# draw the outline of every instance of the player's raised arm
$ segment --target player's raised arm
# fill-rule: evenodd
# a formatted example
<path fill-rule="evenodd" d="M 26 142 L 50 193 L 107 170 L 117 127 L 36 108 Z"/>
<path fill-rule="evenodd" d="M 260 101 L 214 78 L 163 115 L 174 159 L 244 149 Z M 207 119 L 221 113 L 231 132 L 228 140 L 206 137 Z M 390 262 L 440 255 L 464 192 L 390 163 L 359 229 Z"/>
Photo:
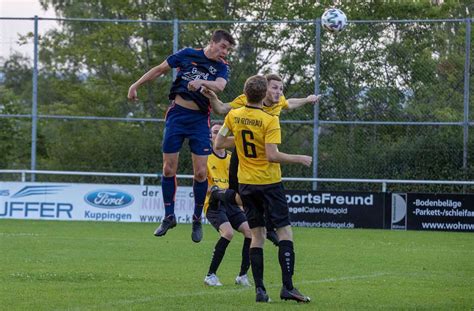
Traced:
<path fill-rule="evenodd" d="M 267 143 L 266 142 L 265 147 L 266 157 L 269 162 L 282 163 L 293 163 L 300 164 L 304 165 L 308 167 L 312 164 L 312 157 L 304 155 L 288 154 L 279 151 L 277 144 Z"/>
<path fill-rule="evenodd" d="M 321 97 L 321 95 L 316 95 L 312 94 L 304 98 L 291 98 L 287 99 L 288 103 L 288 109 L 291 110 L 298 108 L 304 105 L 309 103 L 316 104 L 318 103 Z"/>
<path fill-rule="evenodd" d="M 158 77 L 168 72 L 171 68 L 166 60 L 159 65 L 152 68 L 139 79 L 129 87 L 128 96 L 127 96 L 129 100 L 138 100 L 137 94 L 137 90 L 139 86 L 146 82 L 153 80 Z"/>
<path fill-rule="evenodd" d="M 210 89 L 206 87 L 202 87 L 204 88 L 201 88 L 201 92 L 205 97 L 209 99 L 212 108 L 214 112 L 215 113 L 219 115 L 226 115 L 231 109 L 231 107 L 229 103 L 223 103 L 217 96 L 215 92 Z"/>

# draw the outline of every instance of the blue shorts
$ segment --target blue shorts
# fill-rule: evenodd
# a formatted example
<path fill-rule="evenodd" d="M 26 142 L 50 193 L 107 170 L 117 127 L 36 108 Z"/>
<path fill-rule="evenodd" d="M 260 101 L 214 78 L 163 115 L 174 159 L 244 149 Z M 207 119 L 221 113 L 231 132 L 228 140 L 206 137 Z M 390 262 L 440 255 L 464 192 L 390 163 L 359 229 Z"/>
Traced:
<path fill-rule="evenodd" d="M 191 110 L 176 104 L 173 102 L 168 109 L 166 116 L 166 120 L 163 140 L 162 151 L 164 153 L 176 153 L 180 151 L 185 138 L 189 139 L 189 145 L 192 153 L 198 155 L 207 155 L 211 154 L 212 148 L 209 115 L 204 114 L 198 110 Z"/>

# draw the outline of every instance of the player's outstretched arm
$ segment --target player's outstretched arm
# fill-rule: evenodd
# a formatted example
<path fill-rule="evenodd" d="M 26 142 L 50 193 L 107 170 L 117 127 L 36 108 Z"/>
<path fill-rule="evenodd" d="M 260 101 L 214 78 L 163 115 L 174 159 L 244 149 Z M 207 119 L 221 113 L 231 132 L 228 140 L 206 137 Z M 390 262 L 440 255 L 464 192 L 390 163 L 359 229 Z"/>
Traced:
<path fill-rule="evenodd" d="M 230 111 L 231 107 L 229 103 L 223 103 L 217 96 L 215 92 L 209 89 L 210 88 L 203 87 L 202 89 L 201 87 L 201 92 L 205 97 L 209 99 L 212 108 L 214 112 L 215 113 L 219 115 L 225 115 Z"/>
<path fill-rule="evenodd" d="M 308 167 L 312 164 L 312 157 L 304 155 L 288 154 L 279 151 L 277 144 L 266 143 L 265 146 L 266 157 L 269 162 L 282 163 L 293 163 L 300 164 L 304 165 Z"/>
<path fill-rule="evenodd" d="M 321 97 L 321 95 L 317 95 L 311 94 L 313 95 L 310 95 L 305 98 L 291 98 L 287 99 L 288 103 L 288 109 L 291 110 L 298 108 L 304 105 L 309 103 L 316 104 L 318 103 Z"/>
<path fill-rule="evenodd" d="M 127 96 L 129 100 L 138 100 L 137 93 L 137 91 L 138 87 L 144 83 L 152 80 L 163 74 L 167 73 L 171 68 L 166 60 L 159 65 L 152 68 L 139 79 L 129 87 L 128 96 Z"/>

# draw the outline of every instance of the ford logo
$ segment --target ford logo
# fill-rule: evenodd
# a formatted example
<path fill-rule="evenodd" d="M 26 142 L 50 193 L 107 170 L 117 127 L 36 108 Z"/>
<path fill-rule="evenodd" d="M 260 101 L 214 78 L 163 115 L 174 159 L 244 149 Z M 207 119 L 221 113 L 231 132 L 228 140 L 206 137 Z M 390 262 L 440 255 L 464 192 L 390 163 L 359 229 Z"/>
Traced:
<path fill-rule="evenodd" d="M 123 191 L 107 189 L 98 190 L 87 193 L 84 197 L 85 202 L 95 207 L 109 209 L 113 209 L 122 208 L 127 206 L 133 203 L 134 199 L 131 195 Z"/>

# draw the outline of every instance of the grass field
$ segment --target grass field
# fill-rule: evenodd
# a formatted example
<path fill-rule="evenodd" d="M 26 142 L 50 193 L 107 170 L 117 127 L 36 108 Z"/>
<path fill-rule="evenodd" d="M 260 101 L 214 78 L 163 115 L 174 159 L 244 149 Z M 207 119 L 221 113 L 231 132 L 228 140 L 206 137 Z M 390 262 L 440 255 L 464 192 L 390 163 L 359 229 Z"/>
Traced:
<path fill-rule="evenodd" d="M 235 237 L 228 249 L 218 274 L 224 286 L 217 288 L 205 287 L 203 281 L 218 234 L 209 226 L 204 226 L 204 241 L 195 245 L 190 238 L 191 225 L 179 225 L 163 238 L 156 238 L 152 235 L 155 225 L 143 224 L 43 221 L 0 220 L 0 310 L 268 310 L 474 310 L 474 234 L 464 233 L 365 230 L 314 229 L 295 228 L 296 260 L 295 284 L 304 293 L 312 297 L 312 303 L 303 305 L 279 300 L 280 277 L 276 248 L 268 242 L 265 252 L 265 278 L 268 292 L 273 302 L 264 305 L 255 303 L 254 288 L 238 288 L 233 282 L 240 266 L 241 236 Z"/>

